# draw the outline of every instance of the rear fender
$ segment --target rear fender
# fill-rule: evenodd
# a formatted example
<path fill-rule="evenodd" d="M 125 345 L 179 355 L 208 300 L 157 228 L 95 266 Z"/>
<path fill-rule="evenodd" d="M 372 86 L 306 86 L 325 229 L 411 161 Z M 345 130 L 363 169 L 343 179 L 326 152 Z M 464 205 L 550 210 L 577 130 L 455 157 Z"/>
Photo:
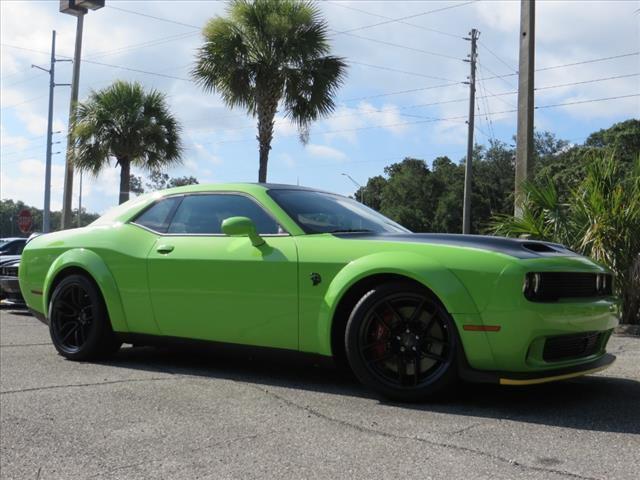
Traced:
<path fill-rule="evenodd" d="M 48 306 L 52 291 L 52 286 L 57 276 L 64 270 L 68 268 L 77 268 L 83 270 L 93 278 L 101 292 L 106 305 L 113 331 L 129 332 L 119 291 L 112 275 L 105 263 L 96 252 L 82 248 L 78 248 L 66 251 L 53 262 L 46 276 L 43 291 L 43 312 L 48 315 Z"/>

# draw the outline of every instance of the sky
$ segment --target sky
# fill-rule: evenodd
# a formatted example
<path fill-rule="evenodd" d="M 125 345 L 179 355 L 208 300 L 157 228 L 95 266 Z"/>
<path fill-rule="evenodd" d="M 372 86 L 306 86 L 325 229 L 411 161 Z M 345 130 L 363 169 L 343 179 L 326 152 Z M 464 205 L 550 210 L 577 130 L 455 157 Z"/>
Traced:
<path fill-rule="evenodd" d="M 475 141 L 484 145 L 494 138 L 512 145 L 516 129 L 517 77 L 520 1 L 369 1 L 318 1 L 329 28 L 332 54 L 344 57 L 349 65 L 347 78 L 337 95 L 334 114 L 313 124 L 308 144 L 301 144 L 295 127 L 279 112 L 270 156 L 268 178 L 270 182 L 306 185 L 351 195 L 356 187 L 343 173 L 360 183 L 383 172 L 385 166 L 410 156 L 430 161 L 445 154 L 455 161 L 463 160 L 466 150 L 468 101 L 469 41 L 465 39 L 473 27 L 480 30 Z M 85 16 L 79 95 L 82 101 L 92 89 L 98 90 L 118 79 L 141 82 L 146 88 L 163 91 L 183 130 L 183 164 L 168 171 L 171 176 L 193 175 L 201 182 L 257 181 L 258 155 L 255 121 L 240 110 L 229 110 L 218 95 L 204 92 L 189 79 L 195 53 L 202 41 L 201 28 L 209 18 L 225 14 L 227 3 L 214 1 L 140 1 L 106 0 L 106 6 Z M 640 1 L 583 1 L 538 1 L 536 2 L 536 129 L 548 131 L 579 144 L 592 132 L 628 118 L 640 118 Z M 33 63 L 48 69 L 52 30 L 56 29 L 58 59 L 73 57 L 76 18 L 59 12 L 59 1 L 1 1 L 0 6 L 0 196 L 42 208 L 48 98 L 48 74 L 30 67 Z M 64 85 L 54 88 L 54 132 L 52 179 L 51 209 L 61 208 L 70 89 Z M 84 176 L 82 204 L 89 212 L 103 213 L 118 202 L 119 170 L 113 164 L 96 178 Z M 71 82 L 71 63 L 57 62 L 56 83 Z M 74 179 L 74 209 L 78 203 L 78 177 Z"/>

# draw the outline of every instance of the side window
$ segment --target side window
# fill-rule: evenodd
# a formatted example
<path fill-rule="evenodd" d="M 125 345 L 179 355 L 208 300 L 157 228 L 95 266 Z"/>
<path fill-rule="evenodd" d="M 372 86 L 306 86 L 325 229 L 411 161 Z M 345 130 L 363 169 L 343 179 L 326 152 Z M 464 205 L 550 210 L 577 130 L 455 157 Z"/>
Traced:
<path fill-rule="evenodd" d="M 145 211 L 134 220 L 134 223 L 139 225 L 161 233 L 166 233 L 169 225 L 170 216 L 177 204 L 181 201 L 183 197 L 168 197 L 156 203 Z"/>
<path fill-rule="evenodd" d="M 15 241 L 14 252 L 15 250 L 14 254 L 17 255 L 21 255 L 26 243 L 24 240 L 20 240 L 16 242 Z"/>
<path fill-rule="evenodd" d="M 255 224 L 258 234 L 276 234 L 281 232 L 280 228 L 276 221 L 267 214 L 260 206 L 250 199 L 242 195 L 226 194 L 203 194 L 186 196 L 178 208 L 168 229 L 168 233 L 181 234 L 221 234 L 221 222 L 229 217 L 242 216 L 250 218 Z"/>

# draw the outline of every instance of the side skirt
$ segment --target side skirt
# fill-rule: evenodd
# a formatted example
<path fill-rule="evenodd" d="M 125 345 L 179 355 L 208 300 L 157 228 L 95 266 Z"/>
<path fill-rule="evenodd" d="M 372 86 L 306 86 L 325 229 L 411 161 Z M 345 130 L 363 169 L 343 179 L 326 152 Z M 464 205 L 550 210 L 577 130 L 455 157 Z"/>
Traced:
<path fill-rule="evenodd" d="M 303 352 L 296 350 L 221 342 L 188 338 L 135 333 L 115 332 L 119 340 L 125 343 L 135 346 L 175 347 L 189 349 L 199 349 L 203 351 L 207 350 L 235 355 L 258 356 L 265 358 L 268 357 L 284 359 L 290 357 L 292 361 L 299 360 L 302 358 L 321 364 L 332 363 L 332 357 L 314 353 Z"/>

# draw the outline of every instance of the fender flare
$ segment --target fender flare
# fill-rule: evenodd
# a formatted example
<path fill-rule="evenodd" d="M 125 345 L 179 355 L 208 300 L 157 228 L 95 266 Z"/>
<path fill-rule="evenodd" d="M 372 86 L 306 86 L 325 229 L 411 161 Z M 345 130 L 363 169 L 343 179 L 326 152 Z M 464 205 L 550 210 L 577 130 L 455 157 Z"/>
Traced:
<path fill-rule="evenodd" d="M 457 313 L 478 314 L 478 309 L 466 288 L 458 278 L 435 259 L 414 253 L 398 252 L 381 252 L 362 257 L 348 264 L 334 277 L 325 294 L 318 319 L 316 335 L 324 354 L 331 355 L 331 333 L 336 310 L 345 293 L 354 285 L 365 278 L 379 274 L 394 274 L 403 276 L 422 284 L 434 293 L 452 316 Z"/>
<path fill-rule="evenodd" d="M 107 266 L 99 255 L 93 251 L 83 248 L 76 248 L 67 251 L 60 255 L 51 265 L 45 277 L 42 300 L 43 312 L 48 316 L 48 303 L 52 293 L 51 288 L 55 279 L 63 270 L 71 267 L 83 270 L 95 281 L 104 299 L 113 330 L 123 332 L 129 331 L 119 291 L 114 278 Z"/>

